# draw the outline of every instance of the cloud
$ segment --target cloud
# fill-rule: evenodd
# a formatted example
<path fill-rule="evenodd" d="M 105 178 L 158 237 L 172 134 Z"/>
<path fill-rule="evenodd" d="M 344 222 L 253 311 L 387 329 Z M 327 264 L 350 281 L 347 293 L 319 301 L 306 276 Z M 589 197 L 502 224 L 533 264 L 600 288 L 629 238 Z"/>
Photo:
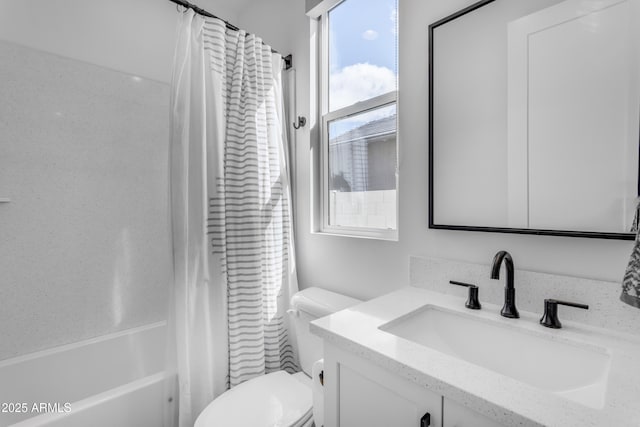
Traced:
<path fill-rule="evenodd" d="M 374 40 L 378 38 L 378 32 L 377 32 L 374 30 L 366 30 L 366 31 L 362 33 L 362 38 L 366 40 L 370 41 Z"/>
<path fill-rule="evenodd" d="M 391 69 L 366 63 L 358 63 L 343 68 L 335 72 L 332 72 L 330 76 L 330 105 L 332 111 L 355 103 L 361 101 L 396 90 L 396 75 Z"/>

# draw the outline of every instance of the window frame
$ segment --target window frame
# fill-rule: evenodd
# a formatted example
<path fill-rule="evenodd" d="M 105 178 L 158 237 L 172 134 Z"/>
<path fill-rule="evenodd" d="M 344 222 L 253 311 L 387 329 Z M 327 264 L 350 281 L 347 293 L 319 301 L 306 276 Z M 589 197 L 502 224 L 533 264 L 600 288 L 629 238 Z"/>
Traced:
<path fill-rule="evenodd" d="M 318 60 L 317 64 L 319 80 L 318 89 L 320 135 L 319 142 L 319 185 L 315 187 L 320 191 L 318 215 L 320 219 L 318 233 L 326 234 L 397 241 L 399 226 L 399 164 L 398 111 L 398 89 L 393 91 L 329 112 L 329 12 L 347 0 L 341 0 L 325 10 L 319 15 Z M 335 121 L 383 107 L 392 105 L 396 106 L 396 129 L 395 134 L 396 142 L 395 146 L 396 154 L 395 184 L 396 196 L 395 206 L 396 216 L 396 229 L 390 229 L 330 225 L 329 154 L 329 123 Z"/>

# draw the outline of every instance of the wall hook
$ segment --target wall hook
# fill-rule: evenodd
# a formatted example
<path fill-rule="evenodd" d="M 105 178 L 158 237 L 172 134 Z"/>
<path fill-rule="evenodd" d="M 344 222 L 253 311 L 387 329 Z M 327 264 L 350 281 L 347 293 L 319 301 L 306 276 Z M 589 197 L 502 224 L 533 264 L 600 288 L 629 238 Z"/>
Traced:
<path fill-rule="evenodd" d="M 293 124 L 294 129 L 300 129 L 300 128 L 305 126 L 307 121 L 305 117 L 301 116 L 298 116 L 297 121 L 298 122 L 294 123 Z"/>

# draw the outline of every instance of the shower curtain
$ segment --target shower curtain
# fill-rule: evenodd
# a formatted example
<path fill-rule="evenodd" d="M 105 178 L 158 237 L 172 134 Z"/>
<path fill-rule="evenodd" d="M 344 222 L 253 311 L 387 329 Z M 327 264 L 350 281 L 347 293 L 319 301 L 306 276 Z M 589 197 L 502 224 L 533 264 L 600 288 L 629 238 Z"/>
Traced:
<path fill-rule="evenodd" d="M 175 333 L 176 366 L 178 375 L 179 426 L 191 426 L 204 407 L 225 390 L 253 377 L 278 370 L 297 371 L 297 355 L 289 337 L 286 311 L 290 296 L 297 291 L 294 257 L 290 198 L 281 74 L 283 60 L 256 36 L 228 29 L 223 21 L 198 15 L 189 10 L 182 14 L 178 32 L 172 85 L 171 114 L 171 193 L 175 276 L 170 317 Z"/>

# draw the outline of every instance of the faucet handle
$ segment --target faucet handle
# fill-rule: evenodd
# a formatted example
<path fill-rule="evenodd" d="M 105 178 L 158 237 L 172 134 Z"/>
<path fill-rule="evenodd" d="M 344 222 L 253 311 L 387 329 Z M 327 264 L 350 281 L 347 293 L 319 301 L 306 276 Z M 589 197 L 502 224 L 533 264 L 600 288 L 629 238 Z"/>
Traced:
<path fill-rule="evenodd" d="M 562 305 L 584 309 L 588 309 L 589 305 L 552 299 L 551 299 L 545 299 L 544 302 L 545 304 L 544 313 L 539 323 L 548 328 L 560 329 L 562 326 L 559 320 L 557 312 L 557 306 Z"/>
<path fill-rule="evenodd" d="M 448 283 L 460 286 L 466 287 L 469 289 L 468 298 L 465 304 L 465 308 L 477 310 L 482 308 L 478 298 L 479 290 L 476 285 L 452 280 Z"/>

